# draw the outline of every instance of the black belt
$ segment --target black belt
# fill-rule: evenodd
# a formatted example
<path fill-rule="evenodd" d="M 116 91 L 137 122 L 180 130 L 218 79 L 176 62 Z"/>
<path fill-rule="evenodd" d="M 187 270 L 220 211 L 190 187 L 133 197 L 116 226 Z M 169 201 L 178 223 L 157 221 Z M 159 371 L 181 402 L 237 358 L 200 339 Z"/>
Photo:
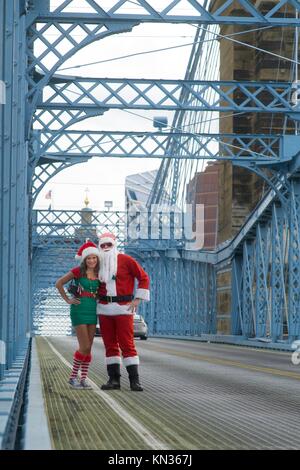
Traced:
<path fill-rule="evenodd" d="M 115 302 L 119 302 L 132 301 L 134 297 L 133 295 L 127 295 L 125 296 L 99 296 L 99 300 L 101 301 L 110 302 L 108 303 Z"/>

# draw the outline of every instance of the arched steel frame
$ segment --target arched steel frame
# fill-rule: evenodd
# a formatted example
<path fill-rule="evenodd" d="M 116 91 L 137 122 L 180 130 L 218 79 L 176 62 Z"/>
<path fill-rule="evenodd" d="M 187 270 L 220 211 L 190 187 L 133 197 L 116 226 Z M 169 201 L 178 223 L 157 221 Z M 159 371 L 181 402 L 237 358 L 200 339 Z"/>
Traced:
<path fill-rule="evenodd" d="M 74 11 L 75 2 L 67 0 L 52 9 L 50 0 L 0 0 L 0 50 L 1 84 L 0 109 L 1 197 L 0 244 L 1 248 L 0 265 L 1 272 L 0 292 L 1 304 L 0 327 L 0 381 L 6 381 L 8 371 L 15 364 L 10 383 L 11 388 L 18 389 L 28 349 L 28 333 L 31 329 L 31 276 L 36 286 L 36 273 L 30 273 L 28 267 L 38 260 L 38 246 L 30 253 L 31 234 L 30 209 L 31 197 L 30 188 L 34 167 L 39 164 L 52 166 L 49 162 L 53 155 L 35 157 L 34 134 L 39 129 L 43 132 L 64 131 L 78 119 L 88 116 L 79 99 L 74 107 L 64 89 L 54 76 L 63 62 L 82 47 L 109 35 L 126 31 L 143 22 L 163 22 L 209 24 L 235 24 L 271 26 L 299 26 L 296 15 L 285 17 L 284 12 L 286 7 L 299 14 L 300 4 L 298 0 L 281 0 L 261 13 L 251 0 L 239 0 L 239 7 L 234 16 L 227 13 L 235 0 L 227 0 L 214 12 L 196 0 L 183 0 L 189 12 L 183 17 L 179 11 L 183 4 L 182 0 L 169 0 L 161 7 L 154 7 L 144 0 L 135 0 L 135 11 L 129 14 L 126 8 L 126 0 L 120 0 L 110 7 L 101 7 L 101 2 L 86 0 L 87 12 Z M 276 179 L 271 190 L 250 217 L 235 238 L 213 253 L 178 250 L 150 251 L 143 255 L 143 262 L 150 273 L 159 270 L 162 282 L 154 275 L 154 301 L 143 307 L 152 331 L 159 334 L 198 335 L 202 332 L 215 332 L 216 270 L 232 265 L 232 333 L 244 337 L 263 337 L 273 341 L 290 341 L 300 336 L 299 305 L 299 203 L 300 199 L 298 141 L 299 137 L 295 136 L 294 151 L 285 162 L 286 152 L 281 153 L 279 166 L 273 166 L 281 176 Z M 120 95 L 120 107 L 137 106 L 136 102 L 143 97 L 149 109 L 167 108 L 167 99 L 171 100 L 173 108 L 189 109 L 188 97 L 184 107 L 176 99 L 176 87 L 188 86 L 191 93 L 199 99 L 198 108 L 222 110 L 221 99 L 227 102 L 225 109 L 242 109 L 257 112 L 263 111 L 285 113 L 297 117 L 298 109 L 291 106 L 289 99 L 289 84 L 267 84 L 217 83 L 209 82 L 196 84 L 201 88 L 210 86 L 218 96 L 217 103 L 206 104 L 201 93 L 192 89 L 191 82 L 146 81 L 144 85 L 161 91 L 164 96 L 162 101 L 151 101 L 135 81 L 126 81 L 126 86 L 137 88 L 135 102 L 128 102 Z M 190 296 L 185 305 L 167 297 L 166 286 L 175 284 L 182 287 L 177 298 L 183 298 L 183 293 L 192 289 L 196 291 L 195 297 Z M 42 99 L 45 86 L 63 100 L 56 108 L 50 98 Z M 60 154 L 57 168 L 53 162 L 52 175 L 67 165 L 76 163 L 63 161 Z M 237 90 L 243 98 L 242 103 L 230 99 L 228 90 Z M 258 97 L 262 91 L 269 93 L 270 101 L 267 107 Z M 14 402 L 9 404 L 4 419 L 15 415 Z M 47 112 L 53 120 L 51 128 L 42 114 Z M 108 82 L 99 79 L 99 85 L 108 87 Z M 47 107 L 48 111 L 36 111 L 37 106 Z M 261 171 L 253 154 L 255 169 Z M 120 91 L 125 85 L 125 81 L 119 81 Z M 0 435 L 1 445 L 9 445 Z M 73 86 L 79 87 L 81 81 L 75 80 Z M 48 144 L 54 145 L 58 138 L 53 138 Z M 63 113 L 70 113 L 67 119 L 62 118 Z M 281 189 L 285 195 L 278 200 Z M 3 357 L 3 343 L 6 353 Z M 110 89 L 109 96 L 114 97 Z M 108 103 L 103 107 L 109 109 Z"/>
<path fill-rule="evenodd" d="M 11 400 L 4 399 L 0 390 L 1 413 L 0 426 L 5 432 L 0 435 L 0 448 L 10 448 L 14 439 L 13 422 L 18 417 L 25 377 L 25 365 L 28 359 L 28 334 L 32 329 L 32 285 L 40 307 L 36 329 L 41 329 L 44 302 L 49 293 L 49 282 L 59 274 L 53 260 L 63 259 L 71 263 L 72 251 L 57 236 L 56 245 L 46 247 L 34 238 L 37 227 L 30 211 L 32 202 L 31 185 L 35 177 L 34 189 L 36 193 L 51 176 L 66 167 L 80 161 L 81 155 L 61 155 L 61 151 L 68 153 L 72 149 L 63 147 L 64 142 L 53 132 L 67 133 L 70 125 L 91 115 L 102 113 L 109 108 L 108 103 L 95 109 L 84 109 L 78 99 L 75 108 L 64 95 L 70 83 L 61 90 L 56 75 L 64 61 L 85 45 L 113 34 L 128 31 L 142 22 L 189 23 L 201 25 L 234 24 L 261 26 L 299 26 L 300 4 L 298 0 L 280 0 L 262 12 L 251 0 L 239 0 L 237 10 L 235 0 L 225 0 L 217 10 L 210 11 L 208 2 L 197 0 L 167 0 L 160 6 L 152 6 L 149 1 L 135 0 L 134 10 L 127 12 L 128 0 L 120 0 L 109 6 L 108 2 L 85 0 L 86 12 L 76 10 L 78 1 L 66 0 L 53 7 L 51 0 L 0 0 L 0 153 L 1 159 L 0 208 L 0 382 L 8 385 L 15 398 Z M 153 301 L 143 306 L 151 331 L 157 334 L 197 336 L 216 332 L 216 275 L 219 269 L 232 269 L 232 334 L 245 338 L 262 337 L 274 342 L 291 341 L 300 336 L 299 304 L 299 209 L 300 200 L 298 135 L 293 142 L 282 139 L 283 151 L 278 151 L 262 137 L 261 144 L 269 156 L 261 167 L 253 154 L 253 169 L 258 172 L 264 171 L 271 161 L 279 158 L 280 163 L 272 161 L 271 190 L 251 215 L 235 238 L 213 252 L 191 251 L 150 246 L 147 251 L 141 251 L 138 246 L 127 247 L 143 263 L 153 279 Z M 164 93 L 163 101 L 151 101 L 141 90 L 137 81 L 127 81 L 126 86 L 137 89 L 136 102 L 125 101 L 120 92 L 120 106 L 135 107 L 141 98 L 149 109 L 167 108 L 167 98 L 174 108 L 181 107 L 181 113 L 189 107 L 188 98 L 191 91 L 198 100 L 198 108 L 223 110 L 219 100 L 223 99 L 228 109 L 287 113 L 299 119 L 298 110 L 289 103 L 289 85 L 262 84 L 218 83 L 208 82 L 196 85 L 213 89 L 218 96 L 217 102 L 206 105 L 202 92 L 195 91 L 189 82 L 178 82 L 177 88 L 189 87 L 184 106 L 176 98 L 176 84 L 153 80 L 143 84 Z M 50 100 L 43 102 L 43 94 L 47 86 L 63 99 L 59 110 Z M 163 144 L 154 135 L 146 137 L 156 144 L 158 152 L 169 148 L 172 137 Z M 50 139 L 45 154 L 35 140 L 38 132 Z M 199 155 L 212 152 L 209 143 L 213 136 L 206 136 L 207 142 L 199 141 Z M 49 279 L 38 277 L 40 263 L 49 260 Z M 249 149 L 257 152 L 256 145 L 240 140 L 238 144 L 247 155 Z M 243 98 L 242 103 L 230 99 L 229 89 L 238 91 Z M 268 109 L 258 96 L 263 91 L 270 94 Z M 171 285 L 179 286 L 176 297 L 170 297 L 166 288 Z M 171 148 L 187 149 L 184 136 Z M 101 138 L 97 138 L 97 152 L 104 154 Z M 229 155 L 232 136 L 222 150 Z M 298 14 L 285 16 L 286 9 Z M 78 138 L 73 136 L 71 145 L 76 145 Z M 186 291 L 193 291 L 195 295 L 186 297 Z M 121 154 L 127 155 L 122 142 Z M 102 78 L 101 86 L 109 86 Z M 120 91 L 126 85 L 119 82 Z M 34 178 L 34 168 L 40 165 Z M 90 158 L 87 151 L 83 158 Z M 183 4 L 186 15 L 182 15 Z"/>
<path fill-rule="evenodd" d="M 190 77 L 186 80 L 97 79 L 66 77 L 54 74 L 63 61 L 60 56 L 51 70 L 44 70 L 35 82 L 31 80 L 29 96 L 35 93 L 32 107 L 34 131 L 32 135 L 32 145 L 36 144 L 35 162 L 47 170 L 47 177 L 42 181 L 43 171 L 35 177 L 34 198 L 51 176 L 67 166 L 77 163 L 82 157 L 89 158 L 93 156 L 124 156 L 172 158 L 180 159 L 197 158 L 228 159 L 257 173 L 267 181 L 282 205 L 286 208 L 290 202 L 289 164 L 295 161 L 299 151 L 299 139 L 294 136 L 269 136 L 200 135 L 178 132 L 163 133 L 70 131 L 68 127 L 79 119 L 85 119 L 84 112 L 101 113 L 109 109 L 173 109 L 178 112 L 187 110 L 200 111 L 205 110 L 247 112 L 274 112 L 298 116 L 299 110 L 291 102 L 291 83 L 224 82 L 198 81 Z M 123 15 L 117 8 L 106 11 L 93 3 L 88 2 L 95 12 L 83 14 L 86 24 L 92 24 L 97 13 L 99 21 L 109 20 L 108 25 L 122 24 L 122 19 L 135 20 L 137 24 L 144 20 L 163 21 L 170 17 L 168 7 L 158 14 L 144 2 L 137 2 L 147 12 L 146 16 Z M 300 5 L 280 1 L 280 7 L 270 10 L 268 14 L 260 14 L 248 1 L 243 1 L 240 7 L 248 12 L 247 23 L 274 24 L 275 17 L 277 24 L 287 25 L 294 24 L 291 18 L 287 19 L 277 14 L 287 3 L 296 9 Z M 79 19 L 64 10 L 72 5 L 71 1 L 64 4 L 62 8 L 52 11 L 43 9 L 41 20 L 57 27 L 58 20 L 73 22 Z M 201 22 L 211 24 L 218 17 L 218 22 L 226 24 L 225 7 L 212 15 L 206 16 L 205 9 L 197 3 L 196 10 L 201 12 Z M 244 275 L 253 269 L 252 251 L 245 244 L 243 260 L 245 264 Z M 251 279 L 246 277 L 243 286 L 244 306 L 250 300 L 253 307 Z M 65 30 L 60 28 L 57 40 L 50 48 L 53 53 Z M 208 102 L 206 98 L 207 89 L 214 92 L 214 102 Z M 42 38 L 31 22 L 30 27 L 37 40 Z M 244 20 L 240 17 L 230 20 L 234 23 L 244 24 Z M 43 119 L 44 113 L 51 113 L 50 121 L 46 123 Z M 35 62 L 34 67 L 46 57 L 44 52 Z M 62 121 L 60 117 L 66 110 L 70 115 Z M 131 90 L 131 99 L 127 99 L 125 90 Z M 125 24 L 124 30 L 132 28 L 135 24 Z M 95 39 L 94 37 L 80 44 L 80 47 Z M 74 45 L 68 56 L 79 48 Z M 189 154 L 189 148 L 195 149 L 195 142 L 197 151 Z M 246 332 L 248 336 L 254 332 L 255 328 Z M 170 8 L 180 4 L 172 1 Z M 125 3 L 121 1 L 117 5 L 121 8 Z M 172 155 L 168 155 L 168 148 L 172 148 Z M 226 9 L 232 2 L 226 1 Z M 243 325 L 251 324 L 244 319 Z M 42 33 L 48 29 L 43 25 Z M 181 21 L 178 15 L 176 20 Z"/>

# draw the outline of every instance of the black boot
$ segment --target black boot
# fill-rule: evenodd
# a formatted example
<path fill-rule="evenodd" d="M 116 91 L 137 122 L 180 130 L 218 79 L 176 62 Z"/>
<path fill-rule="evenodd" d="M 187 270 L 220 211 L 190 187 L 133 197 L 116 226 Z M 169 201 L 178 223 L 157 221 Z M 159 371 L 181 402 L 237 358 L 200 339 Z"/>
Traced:
<path fill-rule="evenodd" d="M 131 366 L 127 366 L 126 368 L 128 372 L 130 384 L 130 387 L 132 391 L 143 391 L 143 388 L 139 382 L 138 365 L 129 365 Z"/>
<path fill-rule="evenodd" d="M 120 364 L 116 363 L 115 364 L 111 364 L 107 365 L 107 370 L 109 378 L 108 382 L 107 383 L 102 385 L 101 388 L 103 390 L 109 390 L 120 389 L 120 376 L 121 378 L 120 369 Z"/>

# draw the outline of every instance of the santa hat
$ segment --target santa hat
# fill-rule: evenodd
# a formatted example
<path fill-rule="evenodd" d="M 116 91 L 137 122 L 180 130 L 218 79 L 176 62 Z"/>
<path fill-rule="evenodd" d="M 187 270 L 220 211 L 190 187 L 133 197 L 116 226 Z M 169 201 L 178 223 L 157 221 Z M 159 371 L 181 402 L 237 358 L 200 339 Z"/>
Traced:
<path fill-rule="evenodd" d="M 85 258 L 91 255 L 96 255 L 100 260 L 100 255 L 99 251 L 97 247 L 93 242 L 89 241 L 88 241 L 85 243 L 79 248 L 75 257 L 76 260 L 81 263 L 83 262 Z"/>
<path fill-rule="evenodd" d="M 99 248 L 100 248 L 102 244 L 107 243 L 111 243 L 114 247 L 116 243 L 116 237 L 114 234 L 107 232 L 102 234 L 99 237 Z"/>

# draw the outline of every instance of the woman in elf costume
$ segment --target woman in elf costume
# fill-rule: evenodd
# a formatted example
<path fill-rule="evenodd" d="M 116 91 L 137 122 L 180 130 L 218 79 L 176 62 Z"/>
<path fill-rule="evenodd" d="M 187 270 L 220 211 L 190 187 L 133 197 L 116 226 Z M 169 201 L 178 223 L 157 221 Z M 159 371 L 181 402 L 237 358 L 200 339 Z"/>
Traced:
<path fill-rule="evenodd" d="M 95 335 L 97 320 L 96 309 L 97 305 L 96 300 L 97 295 L 100 284 L 98 277 L 100 255 L 99 251 L 94 243 L 89 241 L 80 247 L 75 258 L 78 261 L 80 261 L 80 266 L 74 268 L 56 281 L 56 286 L 62 298 L 71 306 L 70 311 L 72 325 L 75 328 L 79 346 L 73 357 L 73 366 L 71 375 L 69 381 L 70 387 L 78 389 L 87 389 L 91 388 L 86 381 L 89 366 L 92 358 L 91 351 L 93 340 Z M 68 297 L 63 286 L 74 279 L 76 293 L 74 297 Z M 80 381 L 78 381 L 78 373 L 81 367 L 81 374 Z"/>

